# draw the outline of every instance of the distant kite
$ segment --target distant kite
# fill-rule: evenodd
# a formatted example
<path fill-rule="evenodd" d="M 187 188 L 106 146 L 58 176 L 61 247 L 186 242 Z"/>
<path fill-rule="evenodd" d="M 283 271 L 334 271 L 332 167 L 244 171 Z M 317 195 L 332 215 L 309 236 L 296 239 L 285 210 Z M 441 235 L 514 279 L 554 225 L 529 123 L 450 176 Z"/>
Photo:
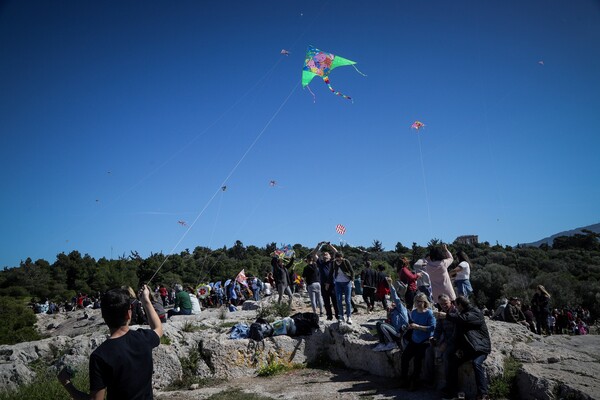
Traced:
<path fill-rule="evenodd" d="M 223 192 L 227 190 L 227 186 L 222 186 L 221 189 Z"/>
<path fill-rule="evenodd" d="M 270 187 L 275 187 L 277 184 L 278 183 L 274 180 L 271 180 L 269 183 Z"/>
<path fill-rule="evenodd" d="M 331 85 L 328 77 L 332 70 L 337 67 L 352 65 L 358 73 L 364 76 L 355 66 L 356 62 L 325 52 L 311 46 L 309 46 L 306 55 L 302 75 L 302 84 L 303 88 L 308 86 L 314 77 L 318 76 L 322 77 L 324 81 L 327 85 L 331 92 L 346 99 L 351 100 L 351 98 L 335 90 Z"/>
<path fill-rule="evenodd" d="M 419 130 L 426 125 L 419 121 L 415 121 L 411 126 L 411 129 Z"/>
<path fill-rule="evenodd" d="M 341 235 L 345 234 L 346 230 L 345 226 L 340 224 L 336 225 L 336 232 Z"/>
<path fill-rule="evenodd" d="M 282 49 L 280 53 L 281 54 L 286 56 L 290 56 L 288 55 L 291 54 L 288 50 Z"/>
<path fill-rule="evenodd" d="M 179 224 L 185 227 L 187 227 L 188 226 L 186 222 L 187 221 L 179 220 L 178 223 Z"/>
<path fill-rule="evenodd" d="M 541 61 L 538 61 L 538 65 L 539 64 L 543 66 L 544 65 L 544 61 L 543 60 L 539 60 Z"/>

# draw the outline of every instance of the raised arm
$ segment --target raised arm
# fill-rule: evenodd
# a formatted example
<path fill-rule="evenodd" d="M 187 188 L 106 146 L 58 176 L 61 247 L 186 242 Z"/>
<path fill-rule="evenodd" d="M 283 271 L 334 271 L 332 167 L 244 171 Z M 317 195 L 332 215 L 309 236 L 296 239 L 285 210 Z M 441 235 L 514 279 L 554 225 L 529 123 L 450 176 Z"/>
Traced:
<path fill-rule="evenodd" d="M 144 285 L 142 291 L 141 302 L 147 317 L 150 328 L 156 332 L 159 337 L 163 337 L 163 331 L 162 324 L 152 304 L 150 297 L 150 291 L 146 284 Z"/>

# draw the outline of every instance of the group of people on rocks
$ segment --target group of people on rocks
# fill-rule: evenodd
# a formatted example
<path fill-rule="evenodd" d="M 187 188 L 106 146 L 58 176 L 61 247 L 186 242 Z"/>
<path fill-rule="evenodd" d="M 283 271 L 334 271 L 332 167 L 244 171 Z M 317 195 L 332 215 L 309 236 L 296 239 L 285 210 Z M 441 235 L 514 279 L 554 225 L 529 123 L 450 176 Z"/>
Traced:
<path fill-rule="evenodd" d="M 543 285 L 538 285 L 536 291 L 531 300 L 531 304 L 523 304 L 519 297 L 511 297 L 508 299 L 502 299 L 500 304 L 496 310 L 490 317 L 496 320 L 520 324 L 526 327 L 533 332 L 540 335 L 564 334 L 577 335 L 585 335 L 589 333 L 589 324 L 591 321 L 591 316 L 589 310 L 580 307 L 570 307 L 556 308 L 552 309 L 550 305 L 551 295 Z"/>

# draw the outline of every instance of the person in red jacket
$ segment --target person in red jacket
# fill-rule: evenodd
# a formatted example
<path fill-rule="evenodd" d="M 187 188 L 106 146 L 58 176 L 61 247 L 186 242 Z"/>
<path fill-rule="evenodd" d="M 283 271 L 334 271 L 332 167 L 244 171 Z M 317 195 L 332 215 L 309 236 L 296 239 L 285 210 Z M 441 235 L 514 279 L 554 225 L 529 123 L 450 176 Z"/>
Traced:
<path fill-rule="evenodd" d="M 416 294 L 417 290 L 417 279 L 421 277 L 421 273 L 416 273 L 412 271 L 409 267 L 409 261 L 404 257 L 400 260 L 400 264 L 398 273 L 400 281 L 407 285 L 407 289 L 405 295 L 405 300 L 408 310 L 411 310 L 413 307 L 414 298 Z"/>

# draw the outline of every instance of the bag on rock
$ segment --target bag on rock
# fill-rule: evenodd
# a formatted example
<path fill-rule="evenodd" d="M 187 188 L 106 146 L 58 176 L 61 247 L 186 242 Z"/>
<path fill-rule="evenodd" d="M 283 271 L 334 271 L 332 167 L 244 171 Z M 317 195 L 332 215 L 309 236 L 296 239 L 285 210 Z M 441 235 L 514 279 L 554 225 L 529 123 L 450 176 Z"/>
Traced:
<path fill-rule="evenodd" d="M 248 337 L 253 340 L 260 341 L 267 337 L 273 336 L 274 331 L 272 326 L 265 320 L 259 317 L 255 322 L 250 325 Z"/>

